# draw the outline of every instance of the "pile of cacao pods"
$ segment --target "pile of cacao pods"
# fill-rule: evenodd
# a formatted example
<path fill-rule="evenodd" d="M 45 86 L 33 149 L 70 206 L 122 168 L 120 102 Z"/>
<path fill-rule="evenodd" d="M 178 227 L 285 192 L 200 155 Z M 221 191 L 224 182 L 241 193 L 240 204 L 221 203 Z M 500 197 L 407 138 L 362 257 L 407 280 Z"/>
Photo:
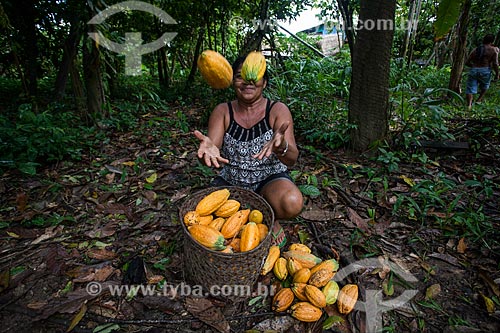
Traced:
<path fill-rule="evenodd" d="M 278 246 L 271 246 L 261 272 L 262 276 L 272 272 L 277 279 L 283 281 L 290 281 L 290 286 L 279 289 L 273 297 L 271 306 L 273 311 L 278 312 L 289 311 L 292 317 L 304 322 L 314 322 L 320 319 L 326 306 L 336 304 L 340 314 L 349 314 L 353 309 L 358 297 L 358 286 L 354 284 L 347 284 L 340 288 L 336 281 L 332 279 L 340 266 L 335 259 L 323 260 L 312 253 L 310 248 L 303 244 L 295 243 L 290 245 L 287 251 L 282 253 Z"/>
<path fill-rule="evenodd" d="M 183 217 L 183 221 L 192 237 L 199 243 L 212 250 L 219 251 L 226 253 L 244 252 L 249 251 L 258 246 L 267 235 L 269 231 L 268 226 L 263 223 L 263 214 L 260 210 L 250 208 L 249 204 L 244 205 L 235 199 L 231 199 L 229 190 L 225 188 L 218 190 L 214 190 L 202 198 L 197 204 L 194 210 L 186 212 Z"/>

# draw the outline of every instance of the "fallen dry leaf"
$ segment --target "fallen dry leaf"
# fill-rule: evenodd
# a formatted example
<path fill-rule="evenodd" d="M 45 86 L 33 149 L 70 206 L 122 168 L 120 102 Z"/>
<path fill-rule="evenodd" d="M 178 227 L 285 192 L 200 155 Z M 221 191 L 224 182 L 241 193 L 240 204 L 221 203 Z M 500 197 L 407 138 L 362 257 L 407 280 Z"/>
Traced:
<path fill-rule="evenodd" d="M 482 293 L 479 294 L 482 296 L 487 312 L 491 314 L 495 312 L 495 304 L 492 299 Z"/>
<path fill-rule="evenodd" d="M 216 308 L 210 300 L 203 298 L 190 297 L 186 297 L 185 302 L 185 306 L 187 311 L 192 314 L 196 318 L 218 330 L 219 332 L 228 333 L 230 332 L 230 328 L 229 324 L 226 320 L 222 312 L 219 308 Z"/>
<path fill-rule="evenodd" d="M 370 235 L 371 233 L 367 222 L 371 219 L 364 219 L 359 216 L 355 210 L 347 206 L 347 210 L 350 221 L 355 225 L 361 230 L 367 234 Z"/>
<path fill-rule="evenodd" d="M 320 209 L 316 209 L 314 208 L 309 210 L 305 210 L 299 215 L 303 218 L 310 221 L 329 221 L 335 219 L 335 211 L 328 211 Z"/>
<path fill-rule="evenodd" d="M 44 234 L 43 234 L 34 240 L 33 240 L 31 244 L 38 244 L 41 242 L 54 237 L 61 232 L 64 228 L 64 226 L 60 225 L 58 226 L 53 226 L 46 228 Z"/>
<path fill-rule="evenodd" d="M 103 226 L 96 224 L 93 230 L 92 230 L 85 232 L 85 235 L 91 238 L 105 238 L 113 235 L 116 231 L 118 226 L 118 222 L 114 221 L 112 221 Z"/>
<path fill-rule="evenodd" d="M 18 192 L 16 196 L 16 200 L 17 210 L 20 212 L 24 212 L 25 208 L 26 209 L 28 197 L 27 197 L 26 193 L 22 192 Z"/>
<path fill-rule="evenodd" d="M 467 245 L 464 238 L 462 237 L 459 241 L 459 242 L 457 246 L 457 252 L 461 254 L 464 254 L 467 248 Z"/>
<path fill-rule="evenodd" d="M 107 260 L 115 258 L 117 254 L 114 252 L 109 250 L 92 248 L 87 251 L 87 255 L 91 258 L 99 260 Z"/>
<path fill-rule="evenodd" d="M 78 312 L 73 318 L 66 332 L 68 332 L 72 331 L 85 315 L 87 311 L 87 308 L 86 301 L 85 301 Z"/>
<path fill-rule="evenodd" d="M 500 288 L 498 284 L 493 280 L 487 272 L 481 269 L 479 271 L 479 277 L 484 280 L 491 289 L 496 296 L 500 298 Z"/>
<path fill-rule="evenodd" d="M 78 289 L 74 291 L 67 293 L 65 297 L 54 297 L 50 299 L 45 307 L 43 307 L 43 311 L 36 317 L 32 319 L 37 321 L 45 319 L 51 316 L 56 313 L 74 313 L 80 309 L 81 309 L 83 303 L 90 300 L 100 296 L 103 293 L 109 291 L 111 285 L 119 285 L 115 282 L 102 282 L 101 287 L 102 293 L 96 294 L 91 294 L 84 288 Z"/>
<path fill-rule="evenodd" d="M 441 288 L 440 284 L 433 284 L 426 289 L 425 298 L 426 299 L 433 299 L 440 294 L 441 290 Z"/>

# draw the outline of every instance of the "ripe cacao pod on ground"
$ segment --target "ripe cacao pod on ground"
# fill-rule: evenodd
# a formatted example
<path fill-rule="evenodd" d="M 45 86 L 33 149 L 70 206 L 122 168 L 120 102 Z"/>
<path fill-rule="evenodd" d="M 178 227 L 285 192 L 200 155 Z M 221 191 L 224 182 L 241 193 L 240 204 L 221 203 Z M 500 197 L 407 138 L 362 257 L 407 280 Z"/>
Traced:
<path fill-rule="evenodd" d="M 358 286 L 354 284 L 346 284 L 340 291 L 338 295 L 337 302 L 337 306 L 340 313 L 344 314 L 348 314 L 353 310 L 358 298 Z"/>
<path fill-rule="evenodd" d="M 291 306 L 291 316 L 301 321 L 306 322 L 314 322 L 320 319 L 322 315 L 322 310 L 308 302 L 299 302 Z"/>

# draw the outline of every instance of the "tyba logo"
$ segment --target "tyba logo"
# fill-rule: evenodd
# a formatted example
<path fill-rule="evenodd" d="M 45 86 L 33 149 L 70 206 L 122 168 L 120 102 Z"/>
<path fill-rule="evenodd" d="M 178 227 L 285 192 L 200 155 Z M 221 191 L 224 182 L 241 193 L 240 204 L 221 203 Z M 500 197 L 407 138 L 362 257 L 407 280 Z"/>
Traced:
<path fill-rule="evenodd" d="M 166 32 L 158 39 L 152 42 L 146 44 L 142 44 L 142 37 L 141 32 L 125 32 L 125 42 L 121 44 L 112 41 L 107 38 L 100 32 L 89 32 L 88 34 L 92 39 L 111 51 L 125 55 L 125 71 L 127 75 L 139 75 L 141 72 L 141 55 L 153 52 L 164 46 L 176 36 L 177 32 Z M 88 24 L 101 24 L 109 17 L 117 13 L 132 10 L 137 10 L 147 12 L 156 16 L 165 24 L 178 24 L 172 17 L 162 10 L 150 4 L 138 1 L 126 1 L 108 7 L 88 21 Z"/>

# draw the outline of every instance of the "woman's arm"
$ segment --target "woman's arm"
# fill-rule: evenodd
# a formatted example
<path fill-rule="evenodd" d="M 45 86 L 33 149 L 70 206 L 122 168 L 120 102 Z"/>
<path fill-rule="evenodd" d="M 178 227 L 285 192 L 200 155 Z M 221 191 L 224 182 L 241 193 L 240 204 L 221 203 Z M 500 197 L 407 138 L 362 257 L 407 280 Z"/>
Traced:
<path fill-rule="evenodd" d="M 281 162 L 288 166 L 292 166 L 296 163 L 299 154 L 294 135 L 294 129 L 292 116 L 290 110 L 285 104 L 278 102 L 272 108 L 269 120 L 274 132 L 273 138 L 265 145 L 260 153 L 254 156 L 255 157 L 261 159 L 265 157 L 268 157 L 273 153 L 279 158 Z"/>
<path fill-rule="evenodd" d="M 226 118 L 227 108 L 226 104 L 219 104 L 212 112 L 209 119 L 207 136 L 204 135 L 199 131 L 195 129 L 194 134 L 200 141 L 200 143 L 197 155 L 205 164 L 210 167 L 213 166 L 219 168 L 222 163 L 228 163 L 229 161 L 220 155 L 220 149 L 222 146 L 226 125 Z"/>

